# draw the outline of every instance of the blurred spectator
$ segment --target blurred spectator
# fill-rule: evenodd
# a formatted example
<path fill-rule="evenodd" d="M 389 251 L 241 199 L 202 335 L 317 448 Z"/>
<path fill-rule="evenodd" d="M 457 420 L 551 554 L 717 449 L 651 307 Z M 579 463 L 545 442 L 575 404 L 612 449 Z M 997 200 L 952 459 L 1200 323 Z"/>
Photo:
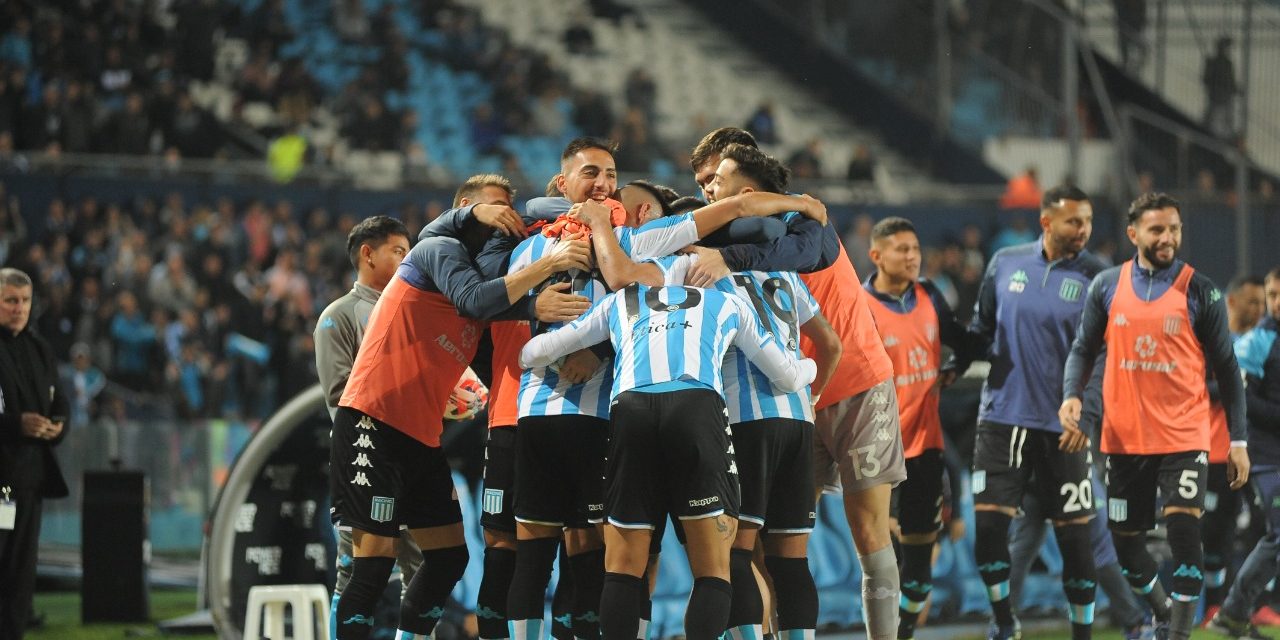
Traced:
<path fill-rule="evenodd" d="M 146 319 L 138 305 L 137 299 L 131 291 L 125 289 L 117 295 L 117 311 L 111 322 L 110 335 L 115 345 L 113 378 L 129 389 L 143 391 L 149 383 L 149 374 L 152 349 L 157 342 L 157 331 Z"/>
<path fill-rule="evenodd" d="M 1277 196 L 1274 183 L 1269 179 L 1264 179 L 1259 183 L 1257 200 L 1259 204 L 1275 204 Z"/>
<path fill-rule="evenodd" d="M 142 93 L 134 92 L 129 94 L 125 104 L 125 108 L 110 121 L 105 132 L 102 150 L 109 153 L 117 153 L 129 155 L 145 155 L 151 152 L 152 147 L 151 142 L 153 127 L 146 112 Z"/>
<path fill-rule="evenodd" d="M 425 146 L 421 142 L 414 141 L 409 144 L 405 155 L 404 170 L 404 178 L 409 183 L 438 185 L 446 185 L 451 179 L 450 174 L 441 166 L 431 161 Z M 515 177 L 508 174 L 504 174 L 514 181 Z M 338 257 L 346 254 L 339 252 Z"/>
<path fill-rule="evenodd" d="M 80 341 L 70 348 L 70 364 L 64 364 L 60 366 L 64 387 L 68 391 L 70 408 L 69 425 L 73 429 L 87 427 L 96 411 L 96 403 L 107 382 L 105 374 L 92 363 L 92 351 L 89 345 Z"/>
<path fill-rule="evenodd" d="M 653 124 L 657 115 L 656 98 L 657 87 L 655 81 L 644 67 L 636 67 L 628 75 L 624 89 L 624 96 L 626 104 L 630 107 L 638 108 L 645 117 L 649 125 Z"/>
<path fill-rule="evenodd" d="M 788 164 L 792 172 L 792 177 L 798 179 L 816 179 L 822 177 L 821 158 L 821 141 L 817 138 L 812 138 L 804 146 L 793 153 L 788 160 Z"/>
<path fill-rule="evenodd" d="M 772 102 L 766 101 L 759 105 L 756 110 L 748 119 L 744 128 L 754 135 L 759 144 L 777 144 L 779 140 Z"/>
<path fill-rule="evenodd" d="M 1036 166 L 1028 166 L 1023 172 L 1010 178 L 1006 186 L 1005 192 L 1001 197 L 999 203 L 1002 209 L 1028 209 L 1039 210 L 1041 195 L 1041 189 L 1038 183 Z"/>
<path fill-rule="evenodd" d="M 0 40 L 0 61 L 7 62 L 23 68 L 32 68 L 33 59 L 32 43 L 30 37 L 31 25 L 29 20 L 25 17 L 19 17 L 14 22 L 12 27 Z"/>
<path fill-rule="evenodd" d="M 869 214 L 861 213 L 854 218 L 853 224 L 842 240 L 849 258 L 860 277 L 864 277 L 874 271 L 875 267 L 869 256 L 869 250 L 871 246 L 871 232 L 875 221 Z"/>
<path fill-rule="evenodd" d="M 106 107 L 110 110 L 114 110 L 118 108 L 132 88 L 134 79 L 134 71 L 125 61 L 120 47 L 116 45 L 111 45 L 106 50 L 105 58 L 99 78 L 100 94 Z"/>
<path fill-rule="evenodd" d="M 567 116 L 570 106 L 567 99 L 563 97 L 559 89 L 553 86 L 548 86 L 533 100 L 530 110 L 531 133 L 558 138 L 564 133 L 568 124 Z"/>
<path fill-rule="evenodd" d="M 993 254 L 1003 248 L 1034 241 L 1037 237 L 1031 230 L 1025 217 L 1020 214 L 1013 214 L 1002 227 L 993 237 L 988 248 L 989 252 Z"/>
<path fill-rule="evenodd" d="M 271 142 L 268 148 L 267 160 L 273 179 L 281 183 L 287 183 L 293 180 L 305 163 L 307 148 L 307 141 L 295 126 Z"/>
<path fill-rule="evenodd" d="M 1116 35 L 1123 68 L 1132 74 L 1140 70 L 1145 62 L 1146 52 L 1145 33 L 1147 18 L 1147 0 L 1112 0 L 1117 24 Z"/>
<path fill-rule="evenodd" d="M 613 136 L 618 142 L 619 147 L 615 157 L 619 171 L 649 173 L 654 160 L 661 157 L 661 150 L 650 135 L 648 121 L 640 109 L 636 107 L 630 107 L 618 132 Z"/>
<path fill-rule="evenodd" d="M 1206 95 L 1204 125 L 1217 136 L 1223 139 L 1231 139 L 1237 134 L 1235 96 L 1240 92 L 1235 75 L 1234 64 L 1230 56 L 1231 38 L 1224 36 L 1217 40 L 1215 54 L 1206 58 L 1203 69 L 1202 80 Z"/>
<path fill-rule="evenodd" d="M 58 84 L 46 84 L 42 92 L 40 101 L 29 105 L 22 113 L 22 127 L 19 131 L 19 147 L 24 149 L 44 151 L 52 144 L 59 144 L 65 129 L 60 108 L 61 94 Z"/>
<path fill-rule="evenodd" d="M 277 74 L 277 69 L 272 60 L 272 54 L 269 44 L 264 42 L 258 45 L 250 59 L 240 70 L 236 84 L 236 88 L 244 102 L 271 102 L 275 93 Z"/>
<path fill-rule="evenodd" d="M 590 90 L 580 90 L 575 93 L 573 124 L 579 128 L 584 135 L 603 137 L 613 130 L 614 122 L 613 114 L 604 95 Z"/>
<path fill-rule="evenodd" d="M 353 148 L 375 151 L 386 151 L 398 148 L 399 123 L 395 117 L 386 112 L 382 102 L 377 97 L 366 97 L 361 114 L 347 127 L 344 133 Z"/>
<path fill-rule="evenodd" d="M 169 249 L 164 262 L 153 267 L 147 285 L 148 298 L 151 305 L 166 309 L 176 314 L 192 305 L 196 296 L 196 284 L 188 269 L 181 249 L 174 247 Z"/>
<path fill-rule="evenodd" d="M 1202 201 L 1209 202 L 1213 202 L 1219 200 L 1219 194 L 1214 173 L 1208 169 L 1202 169 L 1196 173 L 1196 183 L 1195 198 Z"/>
<path fill-rule="evenodd" d="M 850 161 L 846 175 L 848 181 L 855 182 L 874 182 L 875 162 L 868 147 L 864 144 L 858 144 Z"/>
<path fill-rule="evenodd" d="M 960 246 L 963 253 L 963 262 L 966 268 L 973 267 L 982 272 L 985 264 L 985 255 L 982 248 L 983 239 L 981 230 L 975 224 L 968 224 L 961 230 Z"/>
<path fill-rule="evenodd" d="M 95 121 L 95 108 L 92 97 L 85 91 L 85 85 L 78 81 L 70 81 L 66 87 L 65 95 L 60 106 L 61 128 L 61 145 L 63 150 L 70 153 L 86 153 L 92 150 Z"/>
<path fill-rule="evenodd" d="M 165 146 L 176 148 L 182 157 L 211 158 L 218 147 L 218 129 L 211 116 L 195 105 L 190 95 L 185 91 L 178 94 L 175 111 L 168 129 L 164 133 Z"/>
<path fill-rule="evenodd" d="M 480 103 L 474 108 L 471 130 L 471 144 L 476 151 L 482 154 L 490 154 L 496 149 L 503 134 L 503 123 L 489 103 Z"/>
<path fill-rule="evenodd" d="M 579 55 L 594 54 L 596 50 L 594 36 L 590 26 L 590 20 L 588 16 L 578 15 L 570 24 L 562 37 L 566 48 L 570 54 Z"/>
<path fill-rule="evenodd" d="M 333 27 L 345 41 L 357 43 L 362 43 L 369 37 L 370 25 L 362 0 L 333 0 Z"/>
<path fill-rule="evenodd" d="M 262 43 L 267 43 L 273 56 L 280 46 L 293 38 L 293 31 L 289 25 L 285 12 L 283 0 L 265 0 L 250 16 L 248 22 L 252 41 L 255 47 Z"/>

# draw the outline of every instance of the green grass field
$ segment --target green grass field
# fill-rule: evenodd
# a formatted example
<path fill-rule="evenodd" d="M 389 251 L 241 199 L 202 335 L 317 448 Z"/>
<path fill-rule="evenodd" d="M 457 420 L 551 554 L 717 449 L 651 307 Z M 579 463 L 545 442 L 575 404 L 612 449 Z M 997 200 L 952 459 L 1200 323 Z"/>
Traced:
<path fill-rule="evenodd" d="M 155 624 L 138 623 L 81 625 L 80 594 L 76 592 L 43 592 L 35 595 L 35 611 L 45 614 L 45 624 L 43 628 L 30 631 L 25 635 L 28 640 L 115 640 L 128 637 L 161 636 Z M 194 589 L 161 590 L 157 589 L 151 592 L 151 618 L 153 622 L 170 619 L 191 613 L 196 610 L 196 598 Z M 193 640 L 216 640 L 217 636 L 213 634 L 179 636 Z"/>
<path fill-rule="evenodd" d="M 35 596 L 35 608 L 46 615 L 45 626 L 26 635 L 29 640 L 115 640 L 132 637 L 157 637 L 161 635 L 155 624 L 142 623 L 81 625 L 80 620 L 80 596 L 78 592 L 42 592 Z M 191 613 L 196 610 L 195 591 L 191 589 L 161 590 L 151 591 L 151 617 L 153 621 L 166 620 Z M 1059 631 L 1029 630 L 1024 635 L 1025 640 L 1070 640 L 1070 633 L 1065 627 Z M 1093 637 L 1099 640 L 1121 640 L 1119 631 L 1109 630 L 1098 630 Z M 861 632 L 852 633 L 846 631 L 833 634 L 820 634 L 819 638 L 862 638 Z M 216 640 L 215 634 L 172 636 L 193 640 Z M 1196 639 L 1223 638 L 1207 631 L 1198 631 L 1191 636 Z M 980 640 L 981 635 L 947 635 L 952 640 Z M 1280 628 L 1263 630 L 1279 637 Z M 928 630 L 935 633 L 945 627 L 931 625 Z"/>

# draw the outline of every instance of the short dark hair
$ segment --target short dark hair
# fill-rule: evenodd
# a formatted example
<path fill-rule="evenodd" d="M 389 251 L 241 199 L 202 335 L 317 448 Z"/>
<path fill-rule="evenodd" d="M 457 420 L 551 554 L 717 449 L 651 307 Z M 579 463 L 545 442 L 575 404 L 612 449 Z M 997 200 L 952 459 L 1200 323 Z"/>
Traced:
<path fill-rule="evenodd" d="M 460 185 L 455 194 L 453 204 L 455 208 L 461 206 L 461 201 L 465 198 L 472 200 L 486 187 L 491 186 L 503 189 L 514 200 L 516 192 L 508 178 L 498 174 L 479 174 L 469 177 Z"/>
<path fill-rule="evenodd" d="M 905 218 L 894 216 L 890 216 L 876 223 L 873 227 L 871 233 L 871 240 L 874 242 L 891 236 L 901 232 L 916 232 L 914 225 L 911 221 Z"/>
<path fill-rule="evenodd" d="M 1089 201 L 1088 195 L 1082 190 L 1074 185 L 1064 184 L 1053 187 L 1043 194 L 1041 201 L 1041 210 L 1052 209 L 1060 200 L 1085 201 Z"/>
<path fill-rule="evenodd" d="M 1181 213 L 1179 201 L 1166 193 L 1154 192 L 1143 194 L 1133 201 L 1128 210 L 1128 225 L 1134 225 L 1146 211 L 1163 209 L 1171 207 Z"/>
<path fill-rule="evenodd" d="M 1276 280 L 1280 280 L 1280 266 L 1276 266 L 1267 273 L 1265 277 L 1265 282 L 1270 282 Z"/>
<path fill-rule="evenodd" d="M 348 235 L 347 244 L 347 250 L 349 258 L 353 267 L 358 267 L 360 247 L 367 244 L 376 249 L 392 236 L 399 235 L 409 239 L 410 235 L 407 228 L 401 220 L 384 215 L 379 215 L 366 218 L 352 228 Z"/>
<path fill-rule="evenodd" d="M 1260 287 L 1264 286 L 1264 280 L 1256 275 L 1250 274 L 1239 275 L 1230 280 L 1227 287 L 1227 293 L 1231 294 L 1236 293 L 1246 286 L 1256 286 Z M 1276 271 L 1280 271 L 1279 267 Z"/>
<path fill-rule="evenodd" d="M 760 190 L 775 193 L 784 193 L 790 177 L 790 170 L 776 159 L 755 147 L 735 143 L 727 146 L 720 153 L 722 160 L 727 159 L 733 160 L 737 165 L 737 170 L 756 183 Z"/>
<path fill-rule="evenodd" d="M 638 179 L 627 183 L 623 188 L 630 187 L 635 187 L 644 190 L 657 201 L 664 217 L 671 214 L 671 204 L 680 198 L 679 194 L 673 189 L 664 185 L 654 183 L 647 180 Z"/>
<path fill-rule="evenodd" d="M 617 152 L 618 145 L 616 142 L 602 138 L 589 136 L 575 138 L 568 143 L 564 149 L 561 156 L 561 161 L 567 160 L 582 151 L 589 149 L 600 149 L 605 151 L 612 155 Z"/>
<path fill-rule="evenodd" d="M 690 196 L 685 196 L 679 198 L 671 203 L 669 215 L 676 215 L 701 208 L 707 204 L 704 201 L 696 197 Z"/>
<path fill-rule="evenodd" d="M 752 147 L 758 147 L 758 143 L 750 132 L 736 127 L 721 127 L 710 132 L 703 137 L 691 152 L 690 159 L 691 168 L 696 171 L 705 164 L 715 155 L 722 155 L 725 148 L 732 144 L 737 144 Z"/>

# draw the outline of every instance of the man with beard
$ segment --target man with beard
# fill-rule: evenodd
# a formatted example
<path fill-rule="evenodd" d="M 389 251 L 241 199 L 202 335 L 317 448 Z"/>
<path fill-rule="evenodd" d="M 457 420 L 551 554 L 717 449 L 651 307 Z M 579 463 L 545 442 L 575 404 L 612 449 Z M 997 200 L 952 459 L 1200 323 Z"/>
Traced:
<path fill-rule="evenodd" d="M 1095 513 L 1087 437 L 1077 429 L 1064 429 L 1055 414 L 1059 399 L 1057 367 L 1065 362 L 1075 333 L 1087 283 L 1104 265 L 1084 249 L 1091 234 L 1093 212 L 1087 195 L 1073 187 L 1061 186 L 1050 190 L 1042 197 L 1040 222 L 1045 233 L 1036 242 L 1009 247 L 997 252 L 989 263 L 969 330 L 992 369 L 983 388 L 976 439 L 972 485 L 975 503 L 975 559 L 988 592 L 994 618 L 988 636 L 993 640 L 1021 638 L 1020 626 L 1013 613 L 1010 586 L 1009 526 L 1028 493 L 1044 506 L 1042 517 L 1052 519 L 1064 561 L 1064 587 L 1070 607 L 1073 638 L 1090 638 L 1097 577 L 1090 541 L 1089 523 Z"/>
<path fill-rule="evenodd" d="M 1101 451 L 1107 455 L 1108 518 L 1117 552 L 1132 588 L 1148 596 L 1157 619 L 1156 638 L 1189 639 L 1203 580 L 1203 561 L 1199 519 L 1204 509 L 1210 439 L 1210 405 L 1206 380 L 1209 369 L 1217 380 L 1229 428 L 1228 473 L 1231 489 L 1239 489 L 1248 479 L 1249 469 L 1244 418 L 1244 390 L 1233 349 L 1222 296 L 1211 281 L 1177 258 L 1183 232 L 1179 202 L 1164 193 L 1142 195 L 1129 206 L 1127 235 L 1138 250 L 1135 258 L 1101 273 L 1091 282 L 1080 327 L 1064 370 L 1063 399 L 1058 415 L 1066 434 L 1079 433 L 1083 389 L 1099 352 L 1106 346 Z M 1151 596 L 1158 588 L 1157 564 L 1146 547 L 1144 534 L 1155 525 L 1157 488 L 1163 499 L 1168 541 L 1174 565 L 1168 606 Z"/>

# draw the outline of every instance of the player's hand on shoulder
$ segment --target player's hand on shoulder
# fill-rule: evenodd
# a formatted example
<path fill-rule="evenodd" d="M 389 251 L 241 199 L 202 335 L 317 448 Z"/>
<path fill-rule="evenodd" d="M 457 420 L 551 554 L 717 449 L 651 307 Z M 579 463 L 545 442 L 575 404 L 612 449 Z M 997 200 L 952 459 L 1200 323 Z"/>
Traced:
<path fill-rule="evenodd" d="M 509 206 L 492 204 L 477 204 L 472 211 L 473 217 L 480 223 L 493 228 L 506 235 L 525 237 L 527 233 L 524 223 L 519 214 Z"/>
<path fill-rule="evenodd" d="M 800 199 L 803 206 L 799 209 L 799 213 L 816 221 L 825 226 L 828 221 L 828 214 L 825 206 L 821 201 L 806 194 L 795 196 Z"/>

